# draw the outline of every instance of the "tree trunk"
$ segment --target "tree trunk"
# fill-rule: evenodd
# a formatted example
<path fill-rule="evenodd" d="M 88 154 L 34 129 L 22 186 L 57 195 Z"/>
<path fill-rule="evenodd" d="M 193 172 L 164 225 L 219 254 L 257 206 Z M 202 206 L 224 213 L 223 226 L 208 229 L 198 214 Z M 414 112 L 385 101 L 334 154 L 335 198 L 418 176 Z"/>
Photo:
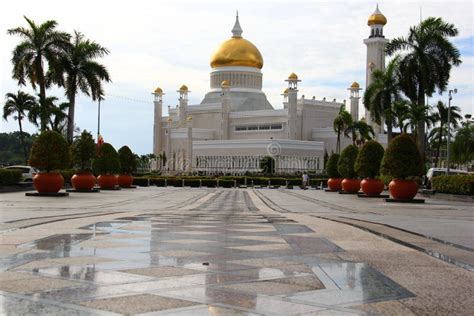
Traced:
<path fill-rule="evenodd" d="M 438 142 L 437 151 L 435 159 L 435 167 L 437 167 L 438 166 L 438 162 L 440 154 L 440 150 L 441 146 L 442 138 L 443 125 L 441 121 L 440 127 L 440 131 L 439 133 Z"/>
<path fill-rule="evenodd" d="M 22 145 L 24 154 L 24 158 L 25 164 L 26 166 L 28 164 L 28 160 L 26 146 L 25 147 L 24 137 L 22 129 L 22 122 L 21 124 L 22 117 L 20 113 L 18 117 L 18 118 L 20 134 L 20 138 Z"/>
<path fill-rule="evenodd" d="M 67 130 L 67 139 L 70 144 L 72 144 L 73 140 L 74 127 L 74 123 L 75 103 L 75 93 L 69 99 L 68 117 Z"/>
<path fill-rule="evenodd" d="M 387 143 L 388 145 L 391 141 L 393 137 L 393 130 L 392 123 L 387 122 Z"/>
<path fill-rule="evenodd" d="M 36 63 L 37 73 L 38 78 L 37 79 L 40 89 L 40 130 L 41 132 L 45 131 L 47 127 L 48 117 L 46 117 L 47 112 L 46 109 L 47 105 L 46 104 L 46 85 L 45 78 L 42 65 L 41 63 L 42 61 L 42 56 L 38 55 Z"/>
<path fill-rule="evenodd" d="M 338 130 L 337 138 L 337 142 L 336 149 L 337 154 L 339 154 L 340 150 L 340 131 Z"/>
<path fill-rule="evenodd" d="M 417 143 L 419 150 L 423 163 L 424 165 L 425 157 L 425 120 L 423 116 L 422 120 L 417 123 Z M 425 106 L 425 99 L 424 90 L 422 86 L 420 85 L 419 87 L 418 106 L 423 107 Z"/>

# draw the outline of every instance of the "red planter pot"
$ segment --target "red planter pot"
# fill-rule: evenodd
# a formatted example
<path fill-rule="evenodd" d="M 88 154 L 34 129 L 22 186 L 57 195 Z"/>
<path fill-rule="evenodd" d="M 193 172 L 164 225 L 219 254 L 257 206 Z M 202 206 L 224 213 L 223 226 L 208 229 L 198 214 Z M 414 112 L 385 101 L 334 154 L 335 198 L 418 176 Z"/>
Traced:
<path fill-rule="evenodd" d="M 117 177 L 114 175 L 109 174 L 103 175 L 102 174 L 98 176 L 97 181 L 98 184 L 100 188 L 105 189 L 114 189 L 117 184 L 118 184 Z"/>
<path fill-rule="evenodd" d="M 118 183 L 120 187 L 128 188 L 129 187 L 133 184 L 133 176 L 126 174 L 120 174 L 118 177 Z"/>
<path fill-rule="evenodd" d="M 378 179 L 372 179 L 366 178 L 368 179 L 363 179 L 361 182 L 361 188 L 363 192 L 367 195 L 375 196 L 380 194 L 383 190 L 384 188 L 384 184 L 382 180 Z"/>
<path fill-rule="evenodd" d="M 62 187 L 64 183 L 64 178 L 60 173 L 56 172 L 50 172 L 48 173 L 39 173 L 34 176 L 33 180 L 33 184 L 36 190 L 40 193 L 57 193 Z"/>
<path fill-rule="evenodd" d="M 327 182 L 328 188 L 331 190 L 338 191 L 342 189 L 341 183 L 343 179 L 341 178 L 329 178 Z"/>
<path fill-rule="evenodd" d="M 82 172 L 80 173 L 74 174 L 71 179 L 71 183 L 73 187 L 77 190 L 92 190 L 96 183 L 96 179 L 94 175 L 92 173 L 88 172 Z"/>
<path fill-rule="evenodd" d="M 409 180 L 393 179 L 389 184 L 389 191 L 392 197 L 396 199 L 412 199 L 415 197 L 418 192 L 418 184 L 413 180 Z"/>
<path fill-rule="evenodd" d="M 356 193 L 359 191 L 360 187 L 360 180 L 358 179 L 354 179 L 344 178 L 342 181 L 342 190 L 349 193 Z"/>

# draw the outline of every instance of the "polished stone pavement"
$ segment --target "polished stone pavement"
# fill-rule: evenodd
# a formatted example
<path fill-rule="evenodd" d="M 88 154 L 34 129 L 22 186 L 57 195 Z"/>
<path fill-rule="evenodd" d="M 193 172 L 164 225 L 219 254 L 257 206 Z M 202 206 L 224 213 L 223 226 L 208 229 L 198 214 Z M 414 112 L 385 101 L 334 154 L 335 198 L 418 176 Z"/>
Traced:
<path fill-rule="evenodd" d="M 0 247 L 0 314 L 85 315 L 143 314 L 150 315 L 264 315 L 464 314 L 473 308 L 473 276 L 470 272 L 350 226 L 314 217 L 309 213 L 311 202 L 303 199 L 288 204 L 289 194 L 275 190 L 139 188 L 134 190 L 85 195 L 72 193 L 70 198 L 27 198 L 16 193 L 0 195 L 2 230 Z M 273 209 L 260 198 L 261 193 L 274 200 L 287 196 L 285 212 Z"/>

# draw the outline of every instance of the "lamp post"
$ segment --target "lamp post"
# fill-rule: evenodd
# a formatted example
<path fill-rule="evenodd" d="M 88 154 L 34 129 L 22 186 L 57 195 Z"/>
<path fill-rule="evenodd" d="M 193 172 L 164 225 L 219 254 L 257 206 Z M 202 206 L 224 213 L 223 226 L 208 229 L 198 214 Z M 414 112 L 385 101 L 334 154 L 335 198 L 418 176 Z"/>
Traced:
<path fill-rule="evenodd" d="M 456 94 L 457 93 L 457 89 L 456 88 L 452 90 L 449 90 L 448 107 L 448 123 L 447 121 L 448 126 L 447 145 L 447 162 L 446 175 L 449 175 L 450 167 L 450 123 L 450 110 L 451 106 L 452 94 Z"/>
<path fill-rule="evenodd" d="M 98 103 L 98 113 L 97 130 L 97 141 L 98 141 L 100 134 L 100 115 L 101 107 L 100 109 L 101 102 L 101 98 L 99 98 Z"/>

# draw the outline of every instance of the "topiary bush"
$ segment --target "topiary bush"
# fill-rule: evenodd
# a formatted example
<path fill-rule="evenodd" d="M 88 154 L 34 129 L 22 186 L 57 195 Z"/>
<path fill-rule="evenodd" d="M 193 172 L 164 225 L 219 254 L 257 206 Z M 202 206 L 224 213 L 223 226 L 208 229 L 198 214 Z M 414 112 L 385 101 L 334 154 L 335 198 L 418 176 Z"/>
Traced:
<path fill-rule="evenodd" d="M 55 170 L 65 169 L 69 167 L 70 159 L 70 152 L 68 143 L 60 133 L 53 131 L 45 131 L 40 134 L 33 143 L 30 154 L 29 165 L 48 172 Z"/>
<path fill-rule="evenodd" d="M 356 178 L 357 174 L 354 169 L 354 165 L 359 151 L 355 145 L 348 145 L 342 152 L 339 158 L 337 165 L 337 169 L 340 175 L 344 178 L 349 179 Z"/>
<path fill-rule="evenodd" d="M 96 152 L 96 146 L 92 134 L 85 130 L 81 133 L 80 137 L 75 140 L 72 145 L 72 150 L 73 161 L 74 167 L 81 171 L 91 171 L 91 166 L 92 160 Z"/>
<path fill-rule="evenodd" d="M 422 176 L 423 168 L 421 156 L 416 145 L 410 136 L 406 134 L 402 134 L 393 139 L 388 146 L 384 154 L 381 164 L 381 174 L 390 176 L 393 179 L 406 179 L 410 177 Z"/>
<path fill-rule="evenodd" d="M 340 178 L 341 176 L 338 170 L 338 169 L 337 165 L 340 157 L 340 155 L 336 153 L 335 153 L 331 155 L 327 163 L 326 168 L 326 174 L 331 178 Z"/>
<path fill-rule="evenodd" d="M 95 174 L 115 174 L 120 172 L 120 164 L 119 157 L 116 151 L 112 145 L 108 143 L 104 143 L 98 148 L 96 157 L 92 161 L 92 168 Z"/>
<path fill-rule="evenodd" d="M 131 174 L 136 170 L 137 166 L 137 162 L 135 156 L 128 146 L 122 146 L 118 151 L 121 169 L 121 173 L 127 174 Z"/>
<path fill-rule="evenodd" d="M 383 158 L 384 152 L 384 147 L 374 140 L 370 140 L 365 143 L 360 150 L 358 155 L 354 166 L 355 170 L 360 177 L 365 178 L 374 178 L 380 175 L 380 165 Z"/>
<path fill-rule="evenodd" d="M 7 186 L 16 184 L 21 181 L 22 181 L 22 174 L 21 170 L 13 169 L 0 169 L 0 186 Z"/>
<path fill-rule="evenodd" d="M 445 175 L 443 176 L 439 176 L 433 177 L 432 182 L 432 186 L 435 191 L 441 193 L 455 194 L 470 195 L 474 195 L 474 175 L 451 175 L 447 176 Z"/>
<path fill-rule="evenodd" d="M 260 168 L 264 174 L 269 175 L 271 175 L 275 173 L 275 160 L 273 157 L 269 156 L 264 156 L 266 157 L 261 158 L 259 165 L 260 165 Z"/>

